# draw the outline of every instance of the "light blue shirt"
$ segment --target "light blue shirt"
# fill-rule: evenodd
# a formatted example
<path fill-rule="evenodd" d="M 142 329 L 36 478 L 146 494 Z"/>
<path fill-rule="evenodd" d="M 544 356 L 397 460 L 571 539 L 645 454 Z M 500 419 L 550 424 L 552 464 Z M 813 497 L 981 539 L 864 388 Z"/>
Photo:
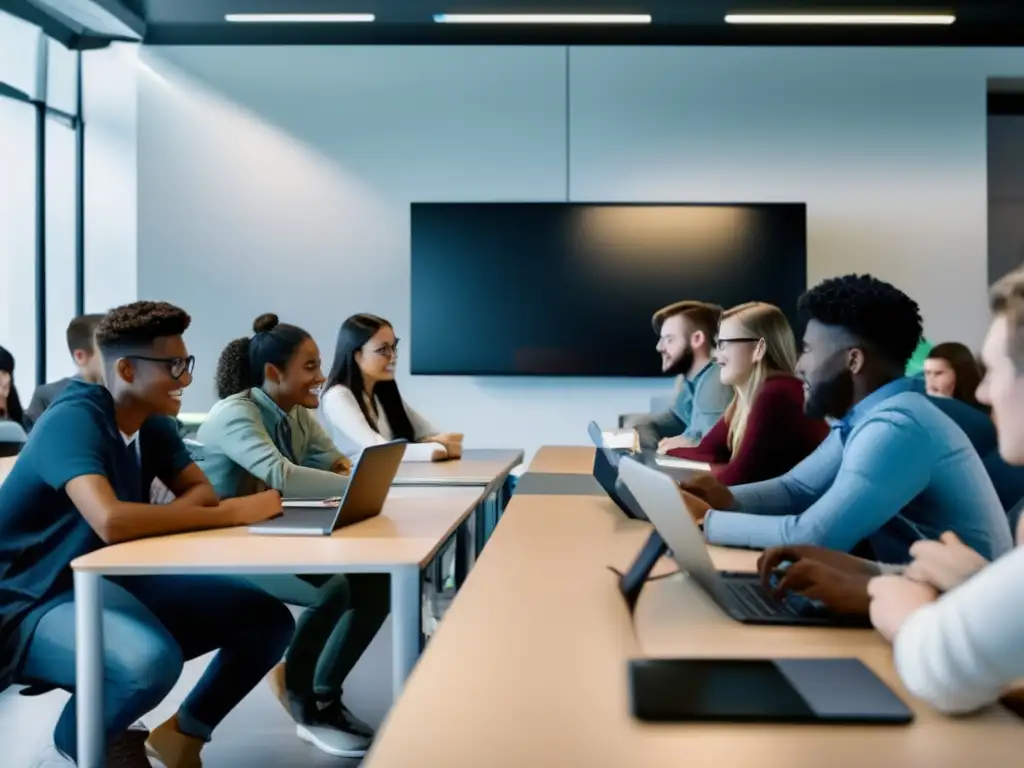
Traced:
<path fill-rule="evenodd" d="M 980 458 L 961 428 L 914 389 L 913 381 L 904 378 L 884 385 L 855 406 L 814 453 L 781 478 L 732 488 L 738 511 L 709 511 L 703 527 L 709 543 L 758 549 L 784 545 L 812 544 L 846 552 L 868 538 L 879 561 L 890 563 L 908 563 L 910 544 L 921 538 L 937 538 L 945 531 L 954 531 L 965 544 L 991 560 L 1009 551 L 1013 545 L 1009 522 Z"/>
<path fill-rule="evenodd" d="M 720 369 L 714 362 L 710 362 L 691 379 L 685 378 L 679 393 L 671 409 L 685 426 L 682 436 L 698 443 L 723 416 L 731 401 L 734 393 L 732 388 L 721 383 Z"/>

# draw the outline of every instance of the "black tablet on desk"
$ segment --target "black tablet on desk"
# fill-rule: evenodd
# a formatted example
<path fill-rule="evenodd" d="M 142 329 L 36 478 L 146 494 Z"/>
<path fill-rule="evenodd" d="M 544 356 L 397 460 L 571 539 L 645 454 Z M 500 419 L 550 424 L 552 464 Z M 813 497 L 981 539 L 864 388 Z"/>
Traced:
<path fill-rule="evenodd" d="M 629 664 L 631 706 L 634 717 L 648 722 L 682 722 L 693 721 L 900 725 L 913 722 L 913 713 L 894 692 L 860 661 L 854 658 L 820 658 L 816 659 L 634 659 Z"/>

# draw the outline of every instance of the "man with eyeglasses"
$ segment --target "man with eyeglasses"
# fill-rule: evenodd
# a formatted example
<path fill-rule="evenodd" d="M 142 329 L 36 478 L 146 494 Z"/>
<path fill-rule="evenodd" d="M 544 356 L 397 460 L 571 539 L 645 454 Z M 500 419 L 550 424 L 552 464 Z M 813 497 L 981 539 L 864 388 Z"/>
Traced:
<path fill-rule="evenodd" d="M 13 682 L 75 690 L 75 616 L 71 561 L 103 546 L 151 536 L 254 523 L 274 516 L 280 509 L 280 497 L 275 491 L 221 503 L 203 472 L 193 463 L 174 426 L 183 390 L 191 383 L 193 362 L 182 337 L 191 320 L 185 312 L 166 303 L 140 302 L 113 310 L 97 325 L 96 340 L 103 361 L 105 386 L 74 381 L 41 417 L 0 491 L 0 690 Z M 148 768 L 147 747 L 168 768 L 192 768 L 201 764 L 199 753 L 214 729 L 280 659 L 294 632 L 290 612 L 278 601 L 243 580 L 225 577 L 185 576 L 141 576 L 103 580 L 104 678 L 104 718 L 108 739 L 108 765 Z M 150 734 L 130 726 L 161 702 L 178 680 L 184 661 L 219 649 L 204 676 L 173 717 Z M 57 721 L 51 765 L 67 765 L 77 759 L 75 699 L 74 694 Z M 155 478 L 163 482 L 177 497 L 167 505 L 149 505 L 149 487 Z"/>
<path fill-rule="evenodd" d="M 923 538 L 936 538 L 946 531 L 955 532 L 963 542 L 987 558 L 997 557 L 1012 548 L 1010 529 L 998 497 L 978 454 L 963 430 L 923 395 L 902 373 L 921 336 L 922 322 L 917 303 L 897 288 L 868 275 L 849 275 L 824 281 L 801 297 L 799 308 L 807 324 L 797 375 L 804 380 L 807 415 L 835 419 L 833 431 L 811 455 L 783 476 L 762 482 L 726 488 L 708 475 L 684 486 L 684 498 L 694 518 L 703 522 L 705 537 L 712 544 L 756 548 L 812 544 L 846 552 L 867 540 L 874 559 L 896 564 L 908 562 L 912 544 Z"/>

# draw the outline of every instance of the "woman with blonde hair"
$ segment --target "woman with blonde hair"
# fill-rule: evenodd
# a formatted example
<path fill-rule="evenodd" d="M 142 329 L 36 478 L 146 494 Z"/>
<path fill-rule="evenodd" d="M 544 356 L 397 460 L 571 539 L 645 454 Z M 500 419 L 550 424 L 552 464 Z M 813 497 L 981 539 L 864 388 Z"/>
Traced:
<path fill-rule="evenodd" d="M 765 480 L 783 475 L 817 448 L 830 431 L 824 420 L 809 418 L 804 412 L 804 385 L 794 374 L 798 356 L 794 334 L 787 319 L 778 307 L 767 303 L 751 302 L 734 307 L 723 313 L 714 347 L 723 384 L 733 387 L 734 397 L 724 415 L 696 447 L 670 450 L 670 456 L 711 463 L 713 474 L 725 485 L 737 485 Z"/>

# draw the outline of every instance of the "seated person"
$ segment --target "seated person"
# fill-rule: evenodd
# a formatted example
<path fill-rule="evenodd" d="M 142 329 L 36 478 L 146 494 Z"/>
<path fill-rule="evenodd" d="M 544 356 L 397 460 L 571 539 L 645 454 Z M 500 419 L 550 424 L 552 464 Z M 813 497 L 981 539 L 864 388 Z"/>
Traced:
<path fill-rule="evenodd" d="M 23 427 L 24 414 L 19 395 L 14 380 L 14 371 L 15 361 L 12 354 L 0 345 L 0 420 L 11 421 Z"/>
<path fill-rule="evenodd" d="M 955 342 L 946 342 L 934 346 L 929 352 L 924 364 L 924 378 L 927 394 L 934 397 L 955 399 L 981 410 L 985 408 L 977 401 L 976 392 L 982 377 L 981 369 L 974 355 L 965 345 Z"/>
<path fill-rule="evenodd" d="M 24 427 L 30 432 L 34 424 L 55 399 L 66 389 L 72 381 L 78 380 L 93 384 L 101 384 L 103 380 L 102 359 L 96 348 L 94 337 L 95 329 L 104 316 L 100 314 L 92 314 L 76 317 L 70 323 L 66 332 L 68 348 L 78 370 L 78 375 L 46 384 L 36 389 L 24 417 Z"/>
<path fill-rule="evenodd" d="M 410 443 L 403 458 L 407 461 L 437 461 L 460 458 L 462 453 L 462 434 L 441 434 L 402 399 L 395 378 L 399 342 L 390 323 L 371 314 L 357 314 L 345 320 L 339 331 L 333 364 L 328 377 L 322 407 L 323 419 L 336 445 L 349 458 L 355 459 L 364 448 L 396 439 L 404 439 Z"/>
<path fill-rule="evenodd" d="M 910 546 L 919 538 L 936 538 L 947 530 L 956 533 L 964 543 L 988 558 L 998 557 L 1013 546 L 1009 527 L 995 491 L 979 457 L 962 430 L 918 392 L 902 372 L 922 333 L 918 305 L 896 288 L 872 277 L 852 275 L 825 281 L 801 297 L 800 312 L 808 320 L 797 373 L 807 384 L 806 412 L 813 417 L 829 416 L 839 421 L 830 435 L 814 453 L 781 478 L 727 489 L 707 477 L 691 488 L 717 509 L 710 510 L 691 494 L 683 494 L 694 517 L 703 520 L 706 539 L 713 544 L 758 548 L 813 543 L 845 552 L 867 539 L 877 559 L 893 563 L 908 562 Z"/>
<path fill-rule="evenodd" d="M 71 561 L 106 545 L 152 536 L 259 522 L 278 514 L 281 502 L 277 493 L 266 493 L 242 502 L 219 503 L 212 487 L 186 451 L 173 426 L 183 389 L 191 383 L 192 360 L 181 337 L 191 321 L 184 311 L 164 303 L 140 302 L 115 309 L 97 327 L 97 339 L 105 370 L 106 386 L 71 382 L 62 398 L 42 416 L 0 491 L 0 689 L 15 681 L 75 690 L 75 612 Z M 109 741 L 107 765 L 145 766 L 147 748 L 168 768 L 195 768 L 214 729 L 280 659 L 293 635 L 293 620 L 285 605 L 241 579 L 218 576 L 133 576 L 102 579 L 104 651 L 104 720 Z M 160 703 L 178 681 L 183 662 L 220 649 L 175 716 L 149 734 L 129 727 Z M 70 765 L 77 759 L 75 694 L 60 714 L 53 736 L 58 759 Z M 178 497 L 165 507 L 147 504 L 150 481 L 158 476 Z"/>
<path fill-rule="evenodd" d="M 269 486 L 286 497 L 313 499 L 342 495 L 347 487 L 350 462 L 339 452 L 314 416 L 324 380 L 319 349 L 306 330 L 279 322 L 274 314 L 256 318 L 253 337 L 231 341 L 220 357 L 215 378 L 221 400 L 215 404 L 196 435 L 203 448 L 202 464 L 221 499 L 239 497 Z M 373 731 L 354 716 L 342 702 L 342 684 L 389 615 L 390 578 L 383 574 L 296 576 L 317 589 L 316 599 L 300 618 L 284 664 L 275 669 L 269 682 L 296 722 L 298 737 L 337 757 L 360 757 L 366 753 Z M 293 591 L 286 580 L 257 582 L 285 600 Z"/>
<path fill-rule="evenodd" d="M 939 587 L 929 579 L 916 579 L 914 574 L 880 577 L 870 584 L 872 620 L 877 629 L 894 643 L 894 662 L 907 690 L 946 713 L 966 713 L 994 702 L 1007 687 L 1024 676 L 1024 655 L 1021 651 L 1021 638 L 1024 633 L 1024 592 L 1020 591 L 1024 575 L 1024 548 L 1019 547 L 938 598 Z M 981 353 L 987 374 L 978 391 L 979 401 L 992 407 L 999 433 L 999 453 L 1008 464 L 1024 465 L 1024 355 L 1020 339 L 1024 329 L 1024 270 L 1017 270 L 1001 280 L 992 288 L 991 303 L 994 318 Z M 1024 531 L 1018 528 L 1018 544 L 1024 544 Z"/>
<path fill-rule="evenodd" d="M 671 456 L 710 463 L 714 474 L 722 484 L 735 485 L 774 478 L 787 472 L 814 450 L 829 433 L 825 420 L 809 418 L 804 412 L 803 383 L 793 375 L 797 357 L 795 338 L 786 316 L 774 305 L 754 302 L 734 307 L 723 314 L 716 344 L 716 361 L 720 370 L 722 383 L 732 387 L 736 395 L 725 414 L 695 448 L 679 448 L 668 451 Z"/>
<path fill-rule="evenodd" d="M 695 301 L 682 301 L 659 310 L 652 319 L 654 330 L 659 336 L 657 350 L 662 358 L 662 371 L 668 375 L 682 376 L 681 388 L 670 411 L 650 415 L 627 425 L 635 428 L 641 449 L 666 451 L 674 448 L 695 446 L 722 416 L 732 399 L 732 389 L 721 382 L 718 369 L 712 358 L 713 339 L 717 331 L 722 310 L 719 306 Z"/>

